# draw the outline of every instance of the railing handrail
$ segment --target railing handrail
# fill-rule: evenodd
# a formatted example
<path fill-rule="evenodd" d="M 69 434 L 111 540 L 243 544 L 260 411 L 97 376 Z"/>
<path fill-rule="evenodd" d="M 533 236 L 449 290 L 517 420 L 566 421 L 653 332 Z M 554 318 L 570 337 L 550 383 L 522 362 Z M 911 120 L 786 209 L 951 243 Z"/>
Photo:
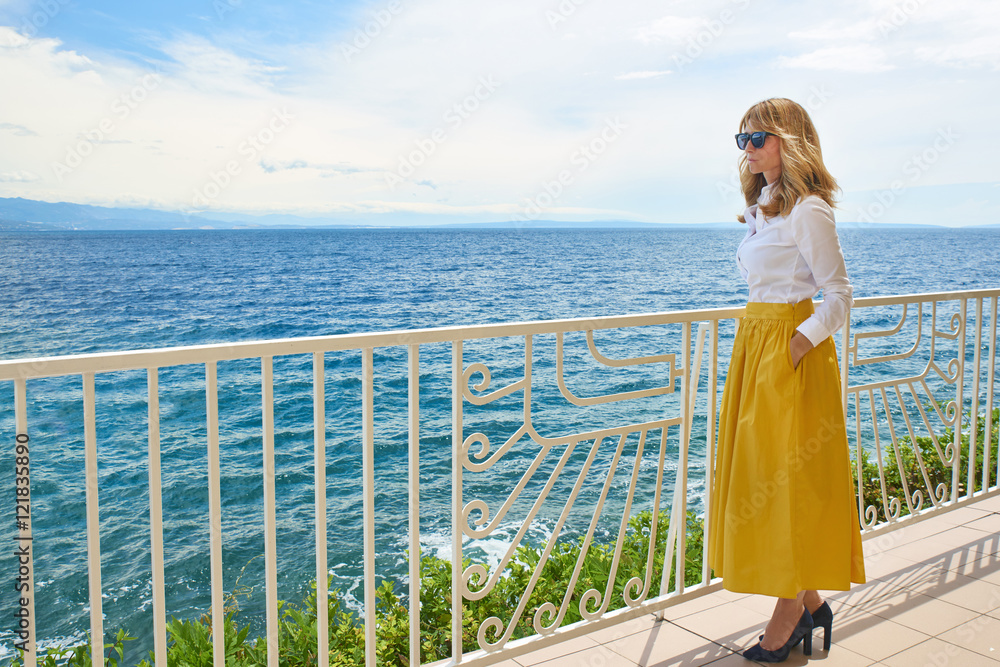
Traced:
<path fill-rule="evenodd" d="M 428 344 L 498 337 L 635 327 L 693 322 L 708 319 L 736 318 L 743 314 L 744 306 L 668 311 L 610 316 L 528 321 L 521 322 L 384 331 L 196 345 L 5 360 L 0 360 L 0 381 L 80 374 L 84 372 L 110 372 L 238 359 L 353 350 L 420 344 Z M 978 290 L 939 292 L 909 295 L 865 297 L 854 300 L 854 307 L 860 307 L 961 299 L 985 298 L 1000 295 L 1000 288 Z"/>
<path fill-rule="evenodd" d="M 387 331 L 210 344 L 31 358 L 0 361 L 0 381 L 80 374 L 84 372 L 109 372 L 191 364 L 237 359 L 357 350 L 398 346 L 449 343 L 462 340 L 508 337 L 684 323 L 741 316 L 746 308 L 738 307 L 659 312 L 588 318 L 579 318 Z"/>
<path fill-rule="evenodd" d="M 278 665 L 274 361 L 275 356 L 312 355 L 317 600 L 328 596 L 325 530 L 327 524 L 325 462 L 327 423 L 324 354 L 347 351 L 361 382 L 361 438 L 365 664 L 374 667 L 376 642 L 375 439 L 374 349 L 407 347 L 408 494 L 410 554 L 421 552 L 420 511 L 420 357 L 423 344 L 450 347 L 427 370 L 451 381 L 451 495 L 452 657 L 435 665 L 485 665 L 697 597 L 719 587 L 702 550 L 700 579 L 686 583 L 686 522 L 694 419 L 705 419 L 703 464 L 698 467 L 706 500 L 711 497 L 720 372 L 720 323 L 743 317 L 744 305 L 717 308 L 344 334 L 0 360 L 0 381 L 14 383 L 14 425 L 27 467 L 28 385 L 36 378 L 83 376 L 82 417 L 87 477 L 87 538 L 91 636 L 103 636 L 97 424 L 95 374 L 144 370 L 146 377 L 154 628 L 157 664 L 166 664 L 165 602 L 160 463 L 159 370 L 181 365 L 204 366 L 205 426 L 209 499 L 212 618 L 224 618 L 218 361 L 253 359 L 260 361 L 260 430 L 263 478 L 268 665 Z M 991 476 L 1000 456 L 992 429 L 996 392 L 999 288 L 857 298 L 853 309 L 903 305 L 898 325 L 884 330 L 867 331 L 881 321 L 854 329 L 852 316 L 841 332 L 842 391 L 848 418 L 847 397 L 854 396 L 857 497 L 866 540 L 874 529 L 916 521 L 987 494 L 1000 493 Z M 590 464 L 607 438 L 616 444 L 610 464 L 592 478 L 604 487 L 568 586 L 574 588 L 628 437 L 639 434 L 626 495 L 621 511 L 613 565 L 605 591 L 588 589 L 576 603 L 582 621 L 547 627 L 546 613 L 568 613 L 570 587 L 558 609 L 528 611 L 526 606 L 548 556 L 538 562 L 516 611 L 483 621 L 477 632 L 478 649 L 465 649 L 464 605 L 490 592 L 467 587 L 483 565 L 465 565 L 463 538 L 486 538 L 497 526 L 470 530 L 470 511 L 488 516 L 490 503 L 472 493 L 465 496 L 465 476 L 484 472 L 504 454 L 506 444 L 484 461 L 492 432 L 478 432 L 465 417 L 466 406 L 483 406 L 523 391 L 521 425 L 501 427 L 499 442 L 516 443 L 524 434 L 541 447 L 589 442 L 588 461 L 564 479 L 577 479 L 550 540 L 556 542 L 583 482 L 591 483 Z M 533 336 L 555 337 L 555 379 L 538 373 L 575 405 L 583 404 L 563 384 L 563 333 L 586 333 L 591 360 L 603 367 L 629 367 L 665 363 L 668 380 L 652 375 L 663 386 L 627 391 L 617 386 L 598 397 L 584 397 L 594 404 L 679 393 L 669 404 L 657 403 L 655 423 L 643 411 L 620 423 L 588 431 L 588 421 L 555 439 L 535 431 L 532 422 Z M 625 528 L 635 496 L 643 456 L 659 454 L 645 577 L 640 588 L 621 596 L 627 607 L 610 609 Z M 851 369 L 857 365 L 908 358 L 924 342 L 930 347 L 927 370 L 936 370 L 949 401 L 931 425 L 920 398 L 944 406 L 920 374 L 877 383 L 881 395 L 872 394 L 873 383 L 851 386 Z M 594 344 L 592 332 L 667 325 L 680 332 L 680 351 L 620 359 L 604 357 Z M 521 337 L 524 351 L 522 378 L 490 390 L 490 367 L 474 354 L 463 359 L 464 341 Z M 916 442 L 922 423 L 908 414 L 908 395 L 934 441 L 938 462 L 950 468 L 951 484 L 931 483 L 921 450 L 914 448 L 921 477 L 908 488 L 900 453 L 904 440 Z M 410 653 L 413 664 L 420 664 L 420 561 L 410 558 Z M 917 337 L 912 351 L 858 359 L 860 341 L 884 341 L 902 330 L 904 323 Z M 876 452 L 881 497 L 867 506 L 862 451 Z M 495 515 L 500 518 L 517 501 L 548 452 L 540 451 Z M 934 432 L 938 424 L 962 444 L 967 428 L 970 453 L 963 492 L 960 445 L 947 445 L 942 455 Z M 529 525 L 574 450 L 568 447 L 535 498 L 525 520 Z M 677 446 L 678 463 L 672 495 L 661 492 L 667 446 Z M 981 444 L 962 421 L 967 404 L 972 415 L 985 406 L 987 424 Z M 659 530 L 667 537 L 659 590 L 653 584 L 653 553 Z M 902 479 L 903 491 L 887 487 L 883 450 L 894 458 Z M 223 632 L 219 623 L 212 631 L 216 667 L 224 666 Z M 894 387 L 905 428 L 897 433 L 888 387 Z M 538 634 L 514 640 L 513 630 L 526 619 Z M 948 303 L 945 330 L 936 326 L 941 303 Z M 29 514 L 17 539 L 32 540 Z M 704 354 L 708 355 L 705 390 L 699 390 Z M 525 533 L 523 529 L 507 548 L 508 559 Z M 659 447 L 645 435 L 660 428 Z M 654 345 L 664 346 L 661 330 L 653 330 Z M 92 645 L 93 661 L 101 660 L 100 642 Z M 867 410 L 858 403 L 861 391 L 869 392 Z M 885 418 L 888 429 L 879 441 L 879 420 Z M 34 650 L 24 659 L 27 667 L 36 665 Z M 706 536 L 714 529 L 706 516 L 702 527 Z M 945 362 L 935 356 L 936 344 L 944 348 Z M 588 604 L 604 595 L 596 613 Z M 874 443 L 867 437 L 869 411 Z M 323 638 L 318 636 L 318 652 L 324 654 Z M 982 462 L 981 490 L 976 471 Z M 329 620 L 319 615 L 320 628 Z"/>

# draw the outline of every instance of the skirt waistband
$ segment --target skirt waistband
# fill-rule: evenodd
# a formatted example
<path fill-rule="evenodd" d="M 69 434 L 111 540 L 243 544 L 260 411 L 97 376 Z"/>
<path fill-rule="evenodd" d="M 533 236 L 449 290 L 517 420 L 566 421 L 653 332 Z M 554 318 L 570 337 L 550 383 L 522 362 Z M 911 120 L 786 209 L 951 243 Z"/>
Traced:
<path fill-rule="evenodd" d="M 754 319 L 781 320 L 791 321 L 797 324 L 803 321 L 814 313 L 814 305 L 811 299 L 806 299 L 795 304 L 750 302 L 746 306 L 746 317 Z"/>

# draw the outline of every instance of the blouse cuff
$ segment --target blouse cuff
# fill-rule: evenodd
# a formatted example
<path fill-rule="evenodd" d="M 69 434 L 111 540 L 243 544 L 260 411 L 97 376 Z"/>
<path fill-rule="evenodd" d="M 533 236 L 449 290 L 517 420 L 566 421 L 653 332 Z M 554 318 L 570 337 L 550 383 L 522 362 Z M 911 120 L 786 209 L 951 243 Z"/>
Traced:
<path fill-rule="evenodd" d="M 812 344 L 815 347 L 833 334 L 829 332 L 814 314 L 798 325 L 797 330 L 805 336 Z"/>

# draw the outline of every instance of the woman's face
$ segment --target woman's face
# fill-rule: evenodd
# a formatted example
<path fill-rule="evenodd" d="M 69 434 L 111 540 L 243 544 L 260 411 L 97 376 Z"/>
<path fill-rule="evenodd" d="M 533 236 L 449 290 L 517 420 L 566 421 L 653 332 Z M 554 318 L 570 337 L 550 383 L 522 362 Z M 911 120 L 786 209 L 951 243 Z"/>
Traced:
<path fill-rule="evenodd" d="M 769 185 L 778 179 L 781 173 L 780 137 L 769 135 L 765 139 L 764 145 L 760 148 L 755 148 L 751 142 L 747 142 L 745 149 L 747 156 L 749 171 L 755 174 L 763 174 Z M 749 125 L 744 131 L 751 133 L 760 129 Z"/>

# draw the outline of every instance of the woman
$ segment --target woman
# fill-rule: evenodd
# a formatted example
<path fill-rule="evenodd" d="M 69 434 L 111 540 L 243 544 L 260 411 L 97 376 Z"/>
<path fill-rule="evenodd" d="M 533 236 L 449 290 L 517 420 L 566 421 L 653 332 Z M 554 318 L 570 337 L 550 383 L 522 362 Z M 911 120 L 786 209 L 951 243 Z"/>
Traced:
<path fill-rule="evenodd" d="M 818 137 L 806 110 L 788 99 L 769 99 L 752 106 L 742 118 L 736 144 L 744 151 L 740 165 L 742 189 L 748 206 L 740 218 L 749 228 L 737 252 L 737 263 L 749 286 L 749 302 L 737 332 L 722 399 L 715 481 L 711 505 L 710 563 L 729 591 L 777 596 L 778 602 L 760 642 L 743 653 L 745 657 L 763 662 L 782 662 L 800 640 L 809 655 L 814 625 L 824 627 L 824 649 L 829 650 L 833 613 L 816 590 L 849 590 L 851 583 L 866 581 L 846 434 L 836 350 L 831 335 L 844 325 L 852 304 L 852 293 L 831 210 L 836 183 L 823 164 Z M 814 308 L 811 299 L 822 289 L 824 301 Z"/>

